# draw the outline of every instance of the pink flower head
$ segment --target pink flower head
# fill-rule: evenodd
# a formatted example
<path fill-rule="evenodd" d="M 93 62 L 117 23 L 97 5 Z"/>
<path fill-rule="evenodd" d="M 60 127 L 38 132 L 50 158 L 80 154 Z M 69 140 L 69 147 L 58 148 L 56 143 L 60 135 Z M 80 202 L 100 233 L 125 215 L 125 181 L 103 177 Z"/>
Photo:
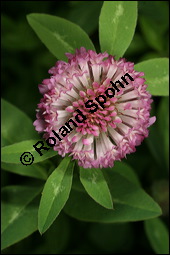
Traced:
<path fill-rule="evenodd" d="M 123 58 L 116 61 L 113 56 L 103 53 L 98 54 L 91 50 L 86 51 L 84 47 L 77 49 L 75 54 L 65 53 L 68 58 L 68 63 L 59 60 L 49 71 L 51 75 L 50 79 L 45 79 L 39 87 L 40 93 L 42 93 L 43 97 L 38 105 L 37 120 L 33 123 L 38 132 L 45 132 L 44 138 L 55 137 L 56 143 L 53 148 L 55 150 L 64 157 L 66 153 L 78 160 L 78 164 L 85 168 L 93 168 L 112 167 L 115 160 L 119 160 L 130 153 L 135 152 L 135 146 L 140 145 L 144 138 L 148 136 L 148 127 L 155 122 L 155 117 L 150 118 L 151 101 L 151 96 L 146 89 L 145 79 L 141 78 L 145 73 L 134 71 L 134 63 L 128 62 Z M 123 81 L 124 88 L 117 86 L 119 91 L 115 90 L 115 97 L 107 97 L 105 93 L 106 89 L 113 88 L 110 81 L 115 82 L 121 79 L 127 72 L 134 80 L 128 79 L 128 85 Z M 76 122 L 77 108 L 85 117 L 80 122 Z M 94 99 L 100 95 L 104 95 L 106 99 L 102 106 L 102 96 L 99 103 Z M 85 104 L 90 99 L 93 106 L 87 108 Z M 62 140 L 58 140 L 54 134 L 53 130 L 60 136 Z M 76 124 L 69 122 L 69 125 L 65 125 L 71 118 Z M 95 107 L 98 107 L 97 111 L 93 112 Z"/>

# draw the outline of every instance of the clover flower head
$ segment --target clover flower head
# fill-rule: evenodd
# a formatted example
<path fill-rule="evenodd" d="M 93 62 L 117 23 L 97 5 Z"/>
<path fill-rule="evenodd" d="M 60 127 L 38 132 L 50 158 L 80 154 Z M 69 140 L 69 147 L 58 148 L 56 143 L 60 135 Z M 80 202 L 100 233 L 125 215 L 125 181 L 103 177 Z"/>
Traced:
<path fill-rule="evenodd" d="M 96 52 L 82 48 L 77 49 L 75 54 L 65 53 L 68 58 L 68 63 L 59 60 L 49 71 L 51 75 L 50 79 L 45 79 L 39 86 L 40 93 L 42 93 L 43 97 L 38 105 L 37 116 L 37 120 L 33 123 L 38 132 L 44 132 L 44 138 L 55 137 L 56 143 L 53 148 L 62 156 L 64 157 L 66 153 L 78 160 L 78 164 L 85 168 L 95 168 L 112 167 L 115 160 L 120 160 L 130 153 L 135 152 L 135 147 L 141 144 L 144 138 L 148 136 L 148 127 L 155 122 L 155 117 L 150 118 L 150 112 L 152 100 L 150 93 L 146 91 L 147 85 L 145 84 L 144 73 L 135 71 L 133 63 L 129 62 L 122 58 L 117 60 L 106 52 L 97 54 Z M 133 81 L 128 78 L 128 85 L 122 81 L 124 88 L 118 85 L 118 92 L 116 89 L 114 97 L 106 97 L 105 92 L 108 88 L 112 88 L 110 81 L 114 83 L 127 73 L 132 77 Z M 102 97 L 99 95 L 105 95 L 107 101 L 102 105 L 95 100 L 97 96 L 102 104 Z M 79 116 L 85 116 L 81 122 L 76 122 L 76 115 L 81 112 Z M 63 139 L 59 141 L 54 134 L 53 129 Z M 87 108 L 85 103 L 89 100 L 94 105 Z M 93 111 L 97 104 L 97 111 Z M 70 118 L 74 122 L 69 122 Z"/>

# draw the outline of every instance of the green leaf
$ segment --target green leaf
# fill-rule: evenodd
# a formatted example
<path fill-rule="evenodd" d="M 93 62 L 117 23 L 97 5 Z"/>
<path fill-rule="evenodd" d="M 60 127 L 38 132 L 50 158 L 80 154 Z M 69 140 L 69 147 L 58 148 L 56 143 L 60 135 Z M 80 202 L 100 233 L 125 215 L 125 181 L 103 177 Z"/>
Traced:
<path fill-rule="evenodd" d="M 167 229 L 165 225 L 161 219 L 157 218 L 149 220 L 148 220 L 144 222 L 145 228 L 146 233 L 152 247 L 156 254 L 169 254 L 169 234 Z"/>
<path fill-rule="evenodd" d="M 10 164 L 1 162 L 1 168 L 4 170 L 8 171 L 12 173 L 18 174 L 24 176 L 32 177 L 44 180 L 46 180 L 48 176 L 46 171 L 45 168 L 38 164 L 36 164 L 25 166 L 21 164 L 22 165 L 16 164 Z"/>
<path fill-rule="evenodd" d="M 148 90 L 152 95 L 161 96 L 168 96 L 169 94 L 169 88 L 168 84 L 169 78 L 169 62 L 168 58 L 159 58 L 155 59 L 152 59 L 144 61 L 135 65 L 134 69 L 137 71 L 144 72 L 145 76 L 144 77 L 146 80 L 146 84 L 148 84 Z"/>
<path fill-rule="evenodd" d="M 3 99 L 1 99 L 2 113 L 2 122 L 1 126 L 2 142 L 2 146 L 8 145 L 28 139 L 35 139 L 39 137 L 37 133 L 34 128 L 33 123 L 29 117 L 23 112 L 16 107 L 11 104 Z"/>
<path fill-rule="evenodd" d="M 81 167 L 80 168 L 80 180 L 88 194 L 98 203 L 103 206 L 109 209 L 113 209 L 113 204 L 111 195 L 106 181 L 101 170 L 102 169 L 97 169 L 93 168 L 89 169 L 85 169 Z"/>
<path fill-rule="evenodd" d="M 28 22 L 35 32 L 51 53 L 59 59 L 63 60 L 67 60 L 67 59 L 65 55 L 66 52 L 73 53 L 74 53 L 76 48 L 84 47 L 87 49 L 95 50 L 93 44 L 86 33 L 77 25 L 69 21 L 62 18 L 50 15 L 44 14 L 28 14 L 27 17 Z"/>
<path fill-rule="evenodd" d="M 80 173 L 79 166 L 77 161 L 75 161 L 74 172 L 72 184 L 72 189 L 74 189 L 78 191 L 86 192 L 80 180 Z"/>
<path fill-rule="evenodd" d="M 141 186 L 140 182 L 137 175 L 129 165 L 125 163 L 116 161 L 114 164 L 113 170 L 111 171 L 115 171 L 114 172 L 119 174 L 126 178 L 128 180 L 132 182 L 138 186 Z M 103 173 L 105 173 L 105 169 L 104 168 Z M 110 178 L 109 177 L 108 174 L 106 177 Z"/>
<path fill-rule="evenodd" d="M 58 167 L 57 167 L 49 177 L 44 187 L 40 204 L 38 218 L 38 226 L 40 233 L 44 233 L 50 226 L 59 214 L 68 199 L 71 188 L 72 182 L 72 176 L 74 167 L 74 163 L 72 162 L 70 163 L 71 158 L 69 157 L 65 157 Z"/>
<path fill-rule="evenodd" d="M 121 162 L 117 162 L 119 161 L 115 162 L 114 167 L 112 170 L 117 173 L 121 175 L 130 181 L 139 186 L 141 186 L 141 185 L 138 178 L 136 174 L 133 170 L 128 164 Z M 86 192 L 81 182 L 80 183 L 79 172 L 79 167 L 76 163 L 74 172 L 72 188 L 78 191 Z M 109 177 L 106 173 L 106 169 L 105 168 L 102 172 L 107 181 L 109 181 Z"/>
<path fill-rule="evenodd" d="M 93 201 L 86 193 L 73 190 L 71 192 L 70 197 L 64 209 L 65 212 L 71 216 L 80 220 L 96 222 L 111 223 L 121 222 L 136 221 L 143 220 L 156 217 L 161 214 L 161 210 L 157 203 L 141 188 L 137 185 L 131 182 L 124 176 L 114 171 L 114 167 L 113 169 L 106 169 L 104 170 L 108 176 L 109 186 L 113 201 L 115 210 L 109 210 L 104 208 Z"/>
<path fill-rule="evenodd" d="M 110 54 L 116 56 L 116 58 L 122 57 L 132 40 L 135 30 L 137 19 L 137 1 L 105 1 L 102 8 L 99 20 L 99 34 L 101 50 L 106 51 Z"/>
<path fill-rule="evenodd" d="M 1 236 L 2 240 L 1 245 L 1 250 L 23 239 L 31 234 L 37 230 L 37 224 L 38 206 L 34 202 L 35 197 L 40 193 L 41 189 L 40 187 L 15 186 L 8 186 L 2 189 L 2 219 Z"/>
<path fill-rule="evenodd" d="M 33 164 L 34 163 L 35 163 L 43 161 L 48 158 L 50 158 L 57 155 L 57 152 L 52 149 L 46 150 L 42 150 L 40 151 L 44 154 L 42 156 L 37 152 L 33 146 L 34 145 L 39 141 L 35 140 L 26 140 L 28 141 L 23 141 L 15 144 L 3 147 L 1 151 L 1 161 L 5 163 L 10 163 L 21 164 L 20 158 L 23 153 L 26 152 L 30 152 L 34 158 Z M 44 147 L 48 148 L 50 147 L 46 145 L 45 141 L 41 141 L 44 143 Z M 39 144 L 38 147 L 40 147 Z M 27 167 L 26 165 L 25 167 Z"/>

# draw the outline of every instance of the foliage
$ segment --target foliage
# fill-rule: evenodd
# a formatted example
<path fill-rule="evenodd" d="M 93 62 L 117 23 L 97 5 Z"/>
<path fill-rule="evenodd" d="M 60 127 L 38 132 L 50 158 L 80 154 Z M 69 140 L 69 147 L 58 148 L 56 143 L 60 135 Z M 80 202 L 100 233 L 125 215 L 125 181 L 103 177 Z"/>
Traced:
<path fill-rule="evenodd" d="M 39 2 L 33 1 L 3 1 L 2 6 L 2 103 L 2 182 L 2 254 L 22 254 L 26 251 L 31 254 L 90 253 L 131 253 L 135 249 L 142 252 L 154 252 L 158 254 L 168 254 L 168 232 L 166 227 L 167 219 L 168 159 L 168 94 L 168 22 L 167 1 L 105 1 L 43 1 Z M 60 60 L 66 60 L 64 52 L 72 52 L 81 46 L 98 51 L 106 51 L 117 58 L 122 57 L 135 62 L 135 70 L 143 71 L 148 85 L 148 90 L 153 96 L 153 113 L 157 118 L 157 123 L 150 128 L 150 137 L 138 148 L 136 153 L 129 156 L 121 162 L 116 162 L 112 169 L 84 169 L 80 167 L 67 156 L 64 159 L 51 149 L 44 152 L 41 158 L 32 145 L 39 140 L 44 141 L 35 131 L 32 123 L 35 118 L 35 108 L 40 96 L 36 85 L 47 75 L 47 70 L 56 62 L 56 58 Z M 34 160 L 33 165 L 25 166 L 20 163 L 20 156 L 25 151 L 33 152 Z M 158 183 L 160 192 L 157 191 Z"/>

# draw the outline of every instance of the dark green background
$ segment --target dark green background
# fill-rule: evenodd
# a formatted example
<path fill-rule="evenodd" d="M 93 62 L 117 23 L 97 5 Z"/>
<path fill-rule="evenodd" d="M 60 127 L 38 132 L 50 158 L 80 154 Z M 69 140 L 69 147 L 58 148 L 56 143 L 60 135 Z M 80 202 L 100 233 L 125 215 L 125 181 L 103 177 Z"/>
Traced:
<path fill-rule="evenodd" d="M 100 51 L 99 47 L 98 30 L 98 20 L 101 7 L 103 2 L 84 1 L 5 1 L 0 3 L 2 12 L 1 19 L 2 36 L 1 43 L 1 56 L 2 66 L 1 71 L 2 93 L 2 97 L 19 108 L 35 120 L 35 112 L 36 106 L 41 97 L 38 91 L 38 85 L 45 78 L 49 78 L 48 71 L 55 64 L 56 60 L 36 36 L 27 22 L 26 15 L 30 13 L 45 13 L 63 17 L 76 23 L 82 27 L 90 36 L 98 52 Z M 70 253 L 74 254 L 127 253 L 139 253 L 137 254 L 149 253 L 154 254 L 144 232 L 143 222 L 120 224 L 103 224 L 79 222 L 62 213 L 49 230 L 41 237 L 38 232 L 2 252 L 5 254 L 56 254 L 61 253 L 65 254 Z M 128 60 L 137 63 L 143 60 L 153 58 L 164 57 L 168 57 L 168 2 L 164 1 L 139 1 L 139 16 L 135 36 L 130 46 L 125 55 Z M 168 194 L 167 167 L 164 161 L 164 155 L 158 154 L 161 147 L 161 139 L 155 125 L 152 129 L 152 135 L 138 148 L 136 153 L 131 155 L 124 161 L 134 167 L 141 181 L 142 185 L 146 190 L 161 205 L 163 212 L 162 220 L 166 223 L 168 219 Z M 33 182 L 31 178 L 22 177 L 3 171 L 2 178 L 2 186 L 20 184 Z M 162 98 L 154 97 L 153 107 L 156 114 L 158 111 Z M 152 152 L 153 144 L 156 148 L 156 155 Z M 22 132 L 22 128 L 17 132 Z"/>

